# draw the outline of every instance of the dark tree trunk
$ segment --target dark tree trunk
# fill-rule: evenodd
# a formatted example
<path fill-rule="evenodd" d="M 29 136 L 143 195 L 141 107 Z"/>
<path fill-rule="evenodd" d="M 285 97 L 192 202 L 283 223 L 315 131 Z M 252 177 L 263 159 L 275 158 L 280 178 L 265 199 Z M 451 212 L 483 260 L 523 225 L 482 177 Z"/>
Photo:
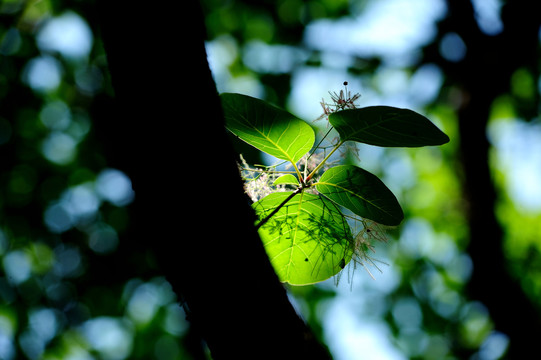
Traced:
<path fill-rule="evenodd" d="M 136 4 L 102 0 L 99 10 L 101 27 L 119 110 L 114 117 L 100 120 L 101 137 L 108 157 L 132 177 L 136 196 L 133 208 L 135 219 L 132 223 L 130 237 L 121 240 L 140 251 L 155 251 L 160 267 L 177 294 L 181 295 L 188 307 L 192 324 L 203 336 L 215 359 L 245 359 L 280 358 L 329 359 L 328 355 L 293 309 L 269 262 L 254 226 L 254 215 L 245 196 L 232 151 L 224 129 L 220 103 L 206 58 L 203 21 L 198 2 L 186 1 L 177 9 L 150 7 L 143 8 Z"/>
<path fill-rule="evenodd" d="M 529 1 L 510 1 L 502 10 L 505 31 L 496 36 L 487 36 L 479 30 L 474 18 L 474 11 L 469 0 L 448 0 L 449 16 L 440 26 L 440 32 L 454 31 L 462 37 L 468 47 L 464 61 L 454 64 L 439 60 L 448 78 L 448 83 L 461 91 L 463 101 L 458 111 L 461 155 L 464 177 L 464 192 L 468 207 L 470 238 L 468 250 L 473 261 L 474 269 L 468 288 L 471 298 L 483 302 L 487 307 L 497 329 L 510 337 L 509 358 L 514 359 L 527 358 L 538 351 L 537 340 L 541 331 L 540 313 L 531 300 L 525 295 L 518 280 L 510 275 L 503 249 L 504 232 L 496 217 L 495 210 L 497 195 L 489 166 L 490 145 L 485 134 L 492 103 L 497 96 L 509 91 L 510 77 L 516 69 L 523 66 L 536 70 L 538 65 L 538 41 L 539 17 Z"/>

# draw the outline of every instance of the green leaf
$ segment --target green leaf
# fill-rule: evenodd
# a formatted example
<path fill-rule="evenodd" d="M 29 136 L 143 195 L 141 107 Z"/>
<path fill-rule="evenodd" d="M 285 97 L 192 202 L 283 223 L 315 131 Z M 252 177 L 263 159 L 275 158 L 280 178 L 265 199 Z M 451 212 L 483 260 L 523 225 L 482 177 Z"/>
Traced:
<path fill-rule="evenodd" d="M 269 195 L 252 205 L 261 220 L 265 218 L 276 209 L 280 208 L 264 225 L 259 228 L 259 233 L 271 262 L 280 280 L 295 285 L 304 285 L 311 284 L 325 280 L 340 272 L 351 259 L 353 248 L 353 240 L 349 226 L 336 204 L 320 196 L 302 192 L 293 196 L 284 206 L 280 207 L 287 198 L 293 194 L 292 192 L 277 192 Z"/>
<path fill-rule="evenodd" d="M 435 145 L 441 145 L 449 142 L 449 137 L 439 129 L 427 118 L 411 110 L 391 107 L 387 106 L 373 106 L 357 109 L 345 110 L 336 112 L 329 115 L 329 121 L 339 133 L 341 140 L 346 141 L 355 141 L 372 145 L 390 147 L 415 147 Z"/>
<path fill-rule="evenodd" d="M 227 129 L 249 144 L 262 151 L 281 159 L 296 163 L 314 146 L 315 136 L 313 129 L 305 122 L 286 111 L 259 99 L 240 94 L 224 93 L 220 95 L 224 112 Z"/>
<path fill-rule="evenodd" d="M 279 177 L 274 181 L 273 185 L 287 184 L 292 185 L 299 185 L 299 181 L 298 180 L 294 175 L 290 174 L 286 174 Z"/>
<path fill-rule="evenodd" d="M 316 184 L 316 189 L 322 194 L 338 204 L 350 210 L 357 215 L 384 225 L 394 226 L 399 224 L 404 218 L 403 212 L 395 196 L 378 177 L 363 169 L 352 165 L 342 165 L 331 168 L 324 173 Z"/>

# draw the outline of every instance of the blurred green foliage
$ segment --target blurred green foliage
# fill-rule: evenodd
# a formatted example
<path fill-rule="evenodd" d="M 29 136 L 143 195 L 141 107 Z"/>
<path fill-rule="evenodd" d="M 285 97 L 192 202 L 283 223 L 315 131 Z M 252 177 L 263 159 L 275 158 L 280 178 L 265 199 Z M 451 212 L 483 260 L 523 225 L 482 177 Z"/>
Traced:
<path fill-rule="evenodd" d="M 191 332 L 178 299 L 156 268 L 151 254 L 129 252 L 129 205 L 134 198 L 129 177 L 111 165 L 94 133 L 114 94 L 97 25 L 93 1 L 44 0 L 40 1 L 3 0 L 0 9 L 0 359 L 189 359 L 204 356 L 200 346 L 194 350 Z M 444 130 L 453 141 L 440 148 L 374 150 L 369 147 L 358 148 L 361 163 L 382 178 L 399 198 L 407 217 L 403 226 L 389 234 L 391 240 L 376 249 L 377 257 L 388 264 L 374 282 L 359 269 L 347 268 L 337 288 L 331 283 L 290 289 L 292 300 L 308 323 L 335 354 L 350 348 L 349 359 L 370 357 L 354 346 L 363 339 L 348 341 L 358 328 L 347 327 L 344 314 L 357 326 L 382 325 L 385 331 L 373 333 L 403 359 L 496 359 L 504 356 L 509 338 L 496 331 L 487 308 L 465 292 L 473 266 L 466 249 L 469 241 L 458 146 L 457 111 L 467 100 L 467 94 L 448 82 L 454 74 L 437 71 L 447 82 L 429 78 L 437 87 L 435 95 L 415 104 Z M 394 65 L 380 56 L 326 52 L 307 43 L 305 30 L 317 20 L 347 20 L 365 13 L 376 1 L 293 0 L 267 1 L 206 0 L 201 2 L 205 13 L 210 58 L 218 89 L 253 94 L 298 113 L 310 108 L 316 118 L 325 91 L 338 89 L 344 80 L 363 85 L 359 90 L 368 103 L 402 91 L 408 97 L 422 65 L 420 44 L 405 65 Z M 492 138 L 492 172 L 499 193 L 497 215 L 505 230 L 505 252 L 510 270 L 532 301 L 538 304 L 541 292 L 541 209 L 524 207 L 513 197 L 511 172 L 514 161 L 505 160 L 500 131 Z M 520 67 L 511 75 L 509 93 L 493 100 L 490 123 L 496 130 L 504 122 L 513 127 L 538 96 L 539 80 L 530 68 Z M 308 69 L 318 74 L 311 84 L 328 83 L 330 78 L 339 78 L 336 84 L 315 97 L 302 92 L 302 102 L 296 94 L 310 86 L 299 82 L 300 74 Z M 428 50 L 440 47 L 441 32 L 424 44 Z M 535 123 L 525 123 L 526 131 L 540 131 Z M 257 56 L 270 51 L 264 60 Z"/>
<path fill-rule="evenodd" d="M 139 271 L 115 275 L 116 270 L 132 266 L 121 245 L 130 223 L 129 205 L 134 197 L 130 179 L 121 171 L 112 167 L 95 135 L 96 128 L 113 95 L 106 57 L 96 24 L 90 22 L 95 12 L 93 2 L 31 1 L 2 1 L 0 5 L 0 191 L 0 359 L 150 359 L 191 359 L 182 342 L 189 330 L 178 298 L 161 275 L 148 272 L 150 261 L 137 261 Z M 99 282 L 108 271 L 111 279 L 109 284 Z"/>

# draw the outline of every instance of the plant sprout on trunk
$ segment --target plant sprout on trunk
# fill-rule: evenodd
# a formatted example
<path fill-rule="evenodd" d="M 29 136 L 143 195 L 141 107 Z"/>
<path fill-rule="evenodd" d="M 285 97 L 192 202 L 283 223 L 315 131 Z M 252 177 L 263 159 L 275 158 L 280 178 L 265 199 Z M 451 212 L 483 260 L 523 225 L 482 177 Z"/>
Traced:
<path fill-rule="evenodd" d="M 258 218 L 255 224 L 274 268 L 281 281 L 296 285 L 305 285 L 322 281 L 339 274 L 350 262 L 364 266 L 368 263 L 377 267 L 370 253 L 374 251 L 373 241 L 386 241 L 385 228 L 398 226 L 404 218 L 402 209 L 394 195 L 378 177 L 355 165 L 341 165 L 331 157 L 347 143 L 356 142 L 385 147 L 415 147 L 447 144 L 449 138 L 425 117 L 411 110 L 385 106 L 358 107 L 356 103 L 361 94 L 351 94 L 344 81 L 344 90 L 329 92 L 332 103 L 321 101 L 323 113 L 317 120 L 327 119 L 329 128 L 315 147 L 315 133 L 310 125 L 286 111 L 256 98 L 239 94 L 225 93 L 221 95 L 227 129 L 239 138 L 258 149 L 279 159 L 280 163 L 269 166 L 251 166 L 241 157 L 240 171 L 246 182 L 246 189 Z M 327 146 L 321 146 L 334 130 L 339 135 Z"/>

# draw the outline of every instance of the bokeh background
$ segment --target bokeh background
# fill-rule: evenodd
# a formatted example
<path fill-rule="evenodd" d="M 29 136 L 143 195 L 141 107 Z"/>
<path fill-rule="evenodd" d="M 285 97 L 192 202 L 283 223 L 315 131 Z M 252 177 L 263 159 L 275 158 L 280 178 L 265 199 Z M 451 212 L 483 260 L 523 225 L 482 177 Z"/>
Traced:
<path fill-rule="evenodd" d="M 414 149 L 387 149 L 358 145 L 360 166 L 380 176 L 399 199 L 407 216 L 401 227 L 388 232 L 389 242 L 377 245 L 374 257 L 385 263 L 371 269 L 374 280 L 361 268 L 347 267 L 338 284 L 332 280 L 312 286 L 289 288 L 292 303 L 337 360 L 376 359 L 503 359 L 522 349 L 535 355 L 536 343 L 530 340 L 541 332 L 541 125 L 539 117 L 540 21 L 525 1 L 481 0 L 325 0 L 237 1 L 203 0 L 209 62 L 219 92 L 237 92 L 265 99 L 283 107 L 310 123 L 321 115 L 320 99 L 331 100 L 328 91 L 339 91 L 346 80 L 352 93 L 361 93 L 359 106 L 384 105 L 409 108 L 426 115 L 452 138 L 445 146 Z M 39 1 L 3 0 L 0 9 L 0 359 L 152 359 L 163 360 L 208 358 L 208 352 L 190 327 L 178 298 L 158 269 L 151 252 L 129 251 L 130 204 L 136 199 L 128 175 L 112 166 L 96 136 L 99 119 L 108 112 L 114 95 L 93 1 Z M 180 40 L 169 48 L 190 54 Z M 197 97 L 197 81 L 186 83 Z"/>

